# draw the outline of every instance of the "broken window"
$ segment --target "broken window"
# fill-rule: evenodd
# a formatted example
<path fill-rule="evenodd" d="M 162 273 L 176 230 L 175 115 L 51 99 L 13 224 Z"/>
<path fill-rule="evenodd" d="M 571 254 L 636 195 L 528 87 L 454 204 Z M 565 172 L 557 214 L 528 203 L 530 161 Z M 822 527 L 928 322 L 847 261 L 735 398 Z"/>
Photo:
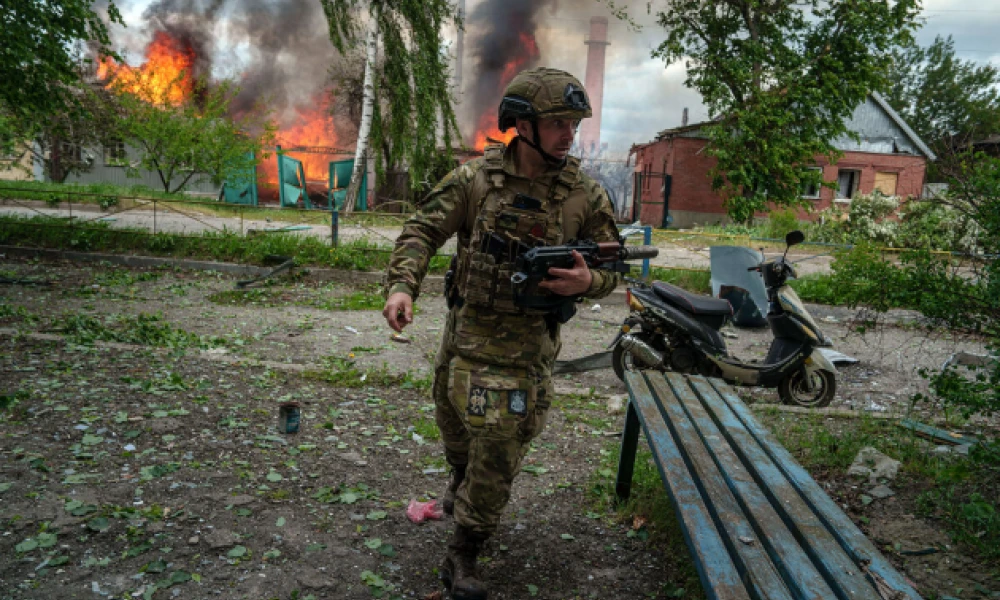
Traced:
<path fill-rule="evenodd" d="M 858 189 L 861 174 L 860 170 L 842 169 L 838 173 L 838 186 L 837 199 L 851 199 Z"/>
<path fill-rule="evenodd" d="M 820 195 L 821 185 L 817 182 L 805 182 L 803 185 L 802 194 L 802 198 L 809 199 L 819 199 Z M 807 170 L 818 172 L 822 179 L 822 169 L 819 167 L 808 167 Z"/>
<path fill-rule="evenodd" d="M 107 165 L 124 165 L 127 161 L 127 156 L 124 141 L 116 140 L 105 144 L 104 149 L 104 163 Z"/>

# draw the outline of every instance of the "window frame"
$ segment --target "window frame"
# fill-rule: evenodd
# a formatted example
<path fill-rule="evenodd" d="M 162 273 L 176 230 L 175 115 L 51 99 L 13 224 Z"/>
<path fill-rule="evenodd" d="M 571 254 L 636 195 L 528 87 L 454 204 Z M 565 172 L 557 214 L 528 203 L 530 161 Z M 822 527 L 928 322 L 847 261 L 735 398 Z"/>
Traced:
<path fill-rule="evenodd" d="M 803 189 L 800 194 L 801 198 L 811 200 L 821 200 L 821 193 L 823 188 L 822 183 L 817 183 L 815 186 L 815 193 L 811 195 L 809 194 L 807 189 Z M 821 181 L 823 176 L 823 168 L 820 166 L 811 166 L 805 168 L 808 170 L 820 171 Z"/>

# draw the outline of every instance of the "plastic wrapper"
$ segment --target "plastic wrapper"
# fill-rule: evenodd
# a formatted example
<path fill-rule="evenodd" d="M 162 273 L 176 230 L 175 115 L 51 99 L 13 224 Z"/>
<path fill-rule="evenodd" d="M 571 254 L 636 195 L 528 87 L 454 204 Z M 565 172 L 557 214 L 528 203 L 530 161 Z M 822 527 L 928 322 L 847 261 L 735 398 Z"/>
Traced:
<path fill-rule="evenodd" d="M 420 523 L 426 520 L 438 520 L 442 518 L 443 514 L 443 510 L 437 506 L 437 501 L 433 500 L 426 502 L 420 502 L 412 498 L 406 510 L 406 515 L 411 522 L 416 523 Z"/>

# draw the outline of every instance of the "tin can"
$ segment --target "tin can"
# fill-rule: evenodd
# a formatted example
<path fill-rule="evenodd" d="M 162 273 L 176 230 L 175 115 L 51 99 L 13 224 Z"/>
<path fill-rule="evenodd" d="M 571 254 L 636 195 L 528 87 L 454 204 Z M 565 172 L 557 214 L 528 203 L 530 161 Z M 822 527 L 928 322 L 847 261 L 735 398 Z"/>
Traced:
<path fill-rule="evenodd" d="M 296 434 L 299 430 L 301 410 L 299 402 L 286 402 L 279 405 L 278 429 L 280 433 L 291 434 Z"/>

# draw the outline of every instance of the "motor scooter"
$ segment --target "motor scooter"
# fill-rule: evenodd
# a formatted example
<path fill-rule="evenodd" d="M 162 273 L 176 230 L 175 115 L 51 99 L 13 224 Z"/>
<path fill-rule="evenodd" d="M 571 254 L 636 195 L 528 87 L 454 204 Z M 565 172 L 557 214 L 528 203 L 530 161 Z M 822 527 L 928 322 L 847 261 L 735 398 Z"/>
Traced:
<path fill-rule="evenodd" d="M 634 369 L 653 369 L 716 377 L 738 385 L 777 388 L 781 401 L 788 404 L 810 407 L 826 407 L 834 398 L 836 391 L 836 368 L 817 348 L 827 342 L 825 337 L 787 280 L 796 277 L 796 271 L 787 260 L 788 248 L 805 240 L 802 231 L 792 231 L 786 237 L 786 250 L 780 258 L 765 260 L 747 270 L 760 272 L 766 289 L 768 304 L 767 322 L 774 336 L 764 363 L 744 362 L 730 356 L 720 329 L 732 316 L 732 307 L 727 300 L 694 294 L 665 282 L 646 283 L 630 279 L 633 285 L 627 289 L 627 301 L 631 311 L 613 342 L 612 365 L 617 376 L 624 381 L 625 372 Z"/>

